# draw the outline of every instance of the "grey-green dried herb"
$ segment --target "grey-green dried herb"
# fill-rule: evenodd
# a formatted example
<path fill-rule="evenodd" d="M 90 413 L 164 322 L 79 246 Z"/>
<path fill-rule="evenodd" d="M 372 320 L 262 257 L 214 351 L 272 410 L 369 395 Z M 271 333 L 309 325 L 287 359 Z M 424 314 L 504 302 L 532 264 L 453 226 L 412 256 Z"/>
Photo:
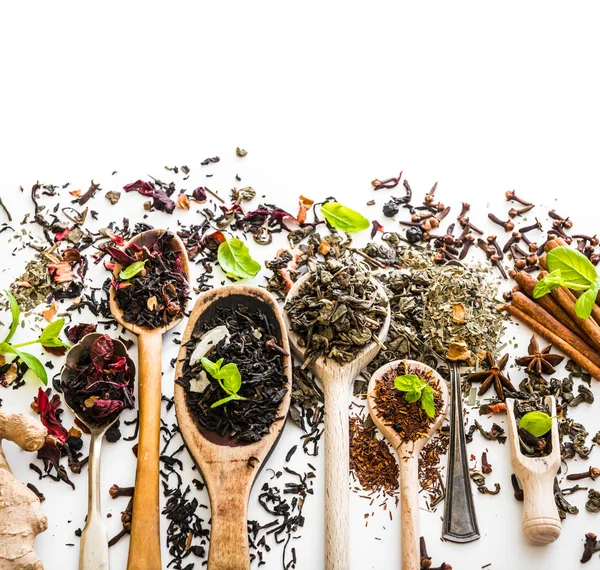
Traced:
<path fill-rule="evenodd" d="M 105 196 L 111 203 L 113 205 L 117 204 L 121 196 L 121 192 L 117 191 L 108 191 L 105 195 Z"/>

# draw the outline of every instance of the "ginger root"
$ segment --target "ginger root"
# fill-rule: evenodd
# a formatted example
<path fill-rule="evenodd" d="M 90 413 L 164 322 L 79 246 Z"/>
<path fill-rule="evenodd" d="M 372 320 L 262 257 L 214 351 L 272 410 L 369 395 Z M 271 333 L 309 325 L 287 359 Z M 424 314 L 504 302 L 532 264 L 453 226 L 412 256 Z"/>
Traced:
<path fill-rule="evenodd" d="M 0 570 L 43 570 L 43 565 L 34 552 L 34 543 L 36 535 L 46 530 L 48 525 L 46 516 L 42 513 L 38 497 L 24 484 L 13 475 L 2 451 L 2 439 L 7 439 L 15 443 L 25 451 L 37 451 L 44 445 L 48 430 L 36 419 L 25 415 L 0 412 Z"/>

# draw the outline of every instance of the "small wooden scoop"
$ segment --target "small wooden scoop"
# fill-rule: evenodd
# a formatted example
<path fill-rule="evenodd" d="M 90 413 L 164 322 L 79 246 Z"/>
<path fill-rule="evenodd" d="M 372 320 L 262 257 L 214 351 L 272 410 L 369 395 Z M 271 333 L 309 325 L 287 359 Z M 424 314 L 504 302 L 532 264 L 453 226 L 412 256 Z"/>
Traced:
<path fill-rule="evenodd" d="M 127 570 L 162 570 L 160 544 L 159 485 L 159 456 L 160 434 L 162 362 L 162 335 L 182 321 L 182 317 L 174 319 L 164 326 L 159 328 L 142 327 L 124 320 L 123 313 L 115 298 L 115 289 L 110 287 L 110 308 L 115 320 L 125 328 L 138 336 L 138 351 L 139 373 L 138 381 L 139 423 L 138 461 L 137 466 L 131 528 L 131 536 Z M 142 232 L 133 238 L 129 243 L 149 247 L 166 231 L 161 229 Z M 171 242 L 174 248 L 181 252 L 181 261 L 184 274 L 189 278 L 189 266 L 185 246 L 177 236 L 173 235 Z M 121 264 L 115 264 L 114 275 L 117 277 L 122 268 Z"/>
<path fill-rule="evenodd" d="M 380 344 L 373 342 L 363 348 L 350 363 L 342 365 L 332 359 L 318 358 L 310 368 L 323 385 L 325 413 L 324 421 L 325 475 L 325 570 L 348 570 L 350 565 L 349 558 L 349 423 L 348 412 L 350 396 L 350 386 L 354 380 L 376 355 L 380 348 Z M 294 353 L 302 360 L 305 349 L 300 346 L 298 335 L 292 331 L 288 316 L 284 311 L 284 315 L 289 334 L 290 344 Z M 381 344 L 386 337 L 390 323 L 391 314 L 388 302 L 387 307 L 387 316 L 377 336 Z M 310 278 L 309 272 L 296 282 L 288 293 L 286 303 L 297 294 L 305 281 Z M 376 279 L 372 278 L 382 298 L 387 302 L 387 296 L 382 286 Z"/>
<path fill-rule="evenodd" d="M 82 423 L 89 428 L 91 436 L 88 466 L 88 513 L 86 519 L 86 523 L 81 535 L 80 546 L 79 570 L 109 570 L 109 551 L 107 531 L 101 513 L 100 486 L 100 471 L 101 447 L 106 431 L 117 421 L 118 415 L 111 422 L 100 427 L 91 426 L 74 410 L 70 406 L 66 397 L 63 398 L 64 403 L 78 419 Z M 103 334 L 100 333 L 92 333 L 85 336 L 66 353 L 66 364 L 61 373 L 61 383 L 66 381 L 71 372 L 70 368 L 79 362 L 82 352 L 89 349 L 95 340 Z M 135 376 L 135 365 L 129 357 L 126 347 L 121 341 L 113 339 L 115 354 L 126 357 L 134 378 Z"/>
<path fill-rule="evenodd" d="M 197 322 L 211 318 L 218 307 L 244 304 L 252 308 L 260 308 L 273 326 L 279 344 L 288 354 L 284 359 L 284 365 L 289 384 L 287 393 L 279 407 L 277 415 L 281 419 L 273 423 L 269 433 L 256 443 L 242 444 L 223 438 L 212 432 L 200 427 L 187 405 L 184 386 L 175 385 L 175 408 L 182 436 L 190 452 L 200 469 L 208 488 L 211 506 L 211 531 L 208 564 L 208 570 L 250 570 L 250 560 L 247 525 L 248 501 L 254 481 L 280 436 L 290 405 L 292 381 L 292 363 L 286 329 L 277 302 L 273 296 L 262 288 L 241 285 L 223 287 L 206 292 L 199 297 L 190 316 L 183 338 L 177 361 L 176 379 L 183 374 L 183 364 L 186 357 L 186 344 L 190 339 Z"/>
<path fill-rule="evenodd" d="M 369 383 L 367 399 L 370 414 L 375 424 L 383 435 L 397 452 L 399 460 L 401 504 L 401 550 L 402 570 L 419 570 L 420 566 L 419 547 L 419 514 L 418 481 L 419 455 L 423 447 L 430 437 L 437 431 L 447 414 L 449 395 L 447 384 L 436 371 L 419 362 L 410 360 L 405 361 L 396 360 L 378 369 L 373 375 Z M 423 376 L 426 372 L 432 374 L 438 380 L 438 387 L 443 399 L 443 407 L 425 436 L 413 441 L 404 442 L 391 425 L 386 424 L 378 414 L 375 398 L 375 390 L 377 383 L 388 371 L 398 368 L 402 362 L 406 362 L 409 374 Z"/>
<path fill-rule="evenodd" d="M 561 523 L 554 497 L 554 481 L 561 463 L 558 427 L 558 422 L 553 418 L 551 433 L 552 450 L 550 454 L 544 457 L 527 457 L 521 452 L 514 410 L 515 399 L 507 399 L 509 441 L 511 449 L 511 461 L 512 467 L 523 489 L 524 498 L 522 526 L 525 538 L 531 543 L 537 545 L 543 545 L 553 543 L 561 534 Z M 551 411 L 551 416 L 556 416 L 556 404 L 554 396 L 546 396 L 545 403 Z"/>

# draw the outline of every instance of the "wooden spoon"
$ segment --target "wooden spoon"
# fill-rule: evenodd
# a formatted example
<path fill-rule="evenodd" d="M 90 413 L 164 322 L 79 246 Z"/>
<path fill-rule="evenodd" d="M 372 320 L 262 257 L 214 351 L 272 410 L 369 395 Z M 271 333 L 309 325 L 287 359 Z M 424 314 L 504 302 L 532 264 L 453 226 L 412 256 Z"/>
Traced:
<path fill-rule="evenodd" d="M 549 544 L 557 540 L 561 532 L 561 523 L 554 497 L 554 481 L 561 463 L 558 423 L 556 419 L 552 419 L 551 437 L 552 449 L 549 455 L 542 457 L 526 457 L 521 451 L 514 411 L 515 400 L 507 399 L 508 426 L 511 458 L 512 467 L 522 487 L 524 496 L 523 509 L 522 527 L 525 538 L 531 543 L 537 545 Z M 546 396 L 545 403 L 551 411 L 551 416 L 556 416 L 556 402 L 554 396 Z"/>
<path fill-rule="evenodd" d="M 162 335 L 179 323 L 183 317 L 176 318 L 160 328 L 142 327 L 124 320 L 122 310 L 115 299 L 115 289 L 110 287 L 110 308 L 115 320 L 125 328 L 138 336 L 138 351 L 139 373 L 138 379 L 139 425 L 138 457 L 131 527 L 131 534 L 127 570 L 162 570 L 160 544 L 159 487 L 159 456 L 160 434 L 162 362 Z M 141 232 L 128 243 L 149 247 L 166 231 L 161 229 Z M 173 235 L 171 242 L 175 250 L 181 251 L 181 261 L 184 274 L 189 280 L 189 266 L 185 246 L 177 236 Z M 114 272 L 115 278 L 122 269 L 121 264 L 115 264 Z"/>
<path fill-rule="evenodd" d="M 419 545 L 419 514 L 418 479 L 419 455 L 424 445 L 428 440 L 439 428 L 447 413 L 449 398 L 448 388 L 446 383 L 437 372 L 420 362 L 409 360 L 405 361 L 397 360 L 382 367 L 374 373 L 369 383 L 367 399 L 370 414 L 376 426 L 396 451 L 399 459 L 401 504 L 401 550 L 402 570 L 419 570 L 420 566 Z M 404 441 L 391 425 L 386 424 L 378 413 L 375 398 L 375 389 L 379 381 L 389 371 L 397 368 L 406 361 L 409 374 L 414 374 L 421 377 L 427 373 L 433 374 L 438 383 L 438 388 L 443 399 L 443 404 L 439 414 L 431 425 L 426 435 L 414 441 Z"/>
<path fill-rule="evenodd" d="M 381 297 L 387 302 L 387 316 L 377 336 L 380 344 L 373 342 L 364 347 L 351 362 L 343 365 L 332 359 L 318 358 L 310 368 L 315 375 L 323 383 L 325 412 L 324 422 L 325 474 L 325 570 L 349 570 L 349 423 L 348 412 L 350 396 L 350 386 L 354 380 L 376 355 L 388 332 L 391 316 L 387 295 L 379 282 L 372 277 Z M 291 348 L 298 358 L 303 359 L 305 349 L 300 346 L 298 335 L 292 330 L 288 314 L 284 312 L 285 323 L 288 329 Z M 286 304 L 299 293 L 299 290 L 310 276 L 309 272 L 294 284 L 287 295 Z"/>
<path fill-rule="evenodd" d="M 117 421 L 118 415 L 110 423 L 100 426 L 94 426 L 87 423 L 69 404 L 67 398 L 63 397 L 64 403 L 79 420 L 83 424 L 87 426 L 91 434 L 88 467 L 88 513 L 86 519 L 86 523 L 81 535 L 80 546 L 79 570 L 109 570 L 109 551 L 107 531 L 101 513 L 100 486 L 100 470 L 101 448 L 105 433 Z M 70 367 L 79 362 L 82 352 L 89 349 L 95 340 L 103 334 L 99 333 L 91 333 L 82 338 L 78 343 L 71 347 L 66 356 L 66 364 L 61 373 L 61 383 L 65 384 L 68 376 L 71 372 Z M 134 378 L 135 376 L 135 367 L 133 361 L 129 358 L 126 347 L 121 341 L 113 339 L 115 354 L 126 357 Z"/>
<path fill-rule="evenodd" d="M 260 309 L 267 315 L 269 323 L 273 326 L 279 344 L 288 354 L 284 359 L 285 373 L 288 379 L 288 392 L 279 406 L 277 416 L 280 420 L 273 423 L 268 434 L 259 441 L 251 444 L 240 444 L 234 440 L 221 437 L 215 433 L 200 427 L 187 405 L 185 388 L 176 383 L 174 392 L 176 413 L 181 433 L 190 452 L 201 471 L 209 492 L 211 507 L 211 531 L 208 564 L 209 570 L 250 570 L 250 560 L 247 525 L 249 497 L 254 481 L 280 436 L 290 405 L 292 381 L 292 363 L 286 329 L 280 310 L 274 297 L 264 289 L 250 286 L 237 285 L 223 287 L 206 292 L 199 297 L 190 316 L 183 338 L 177 361 L 176 379 L 183 374 L 183 365 L 186 358 L 186 343 L 190 340 L 196 324 L 212 317 L 218 307 L 242 305 Z"/>

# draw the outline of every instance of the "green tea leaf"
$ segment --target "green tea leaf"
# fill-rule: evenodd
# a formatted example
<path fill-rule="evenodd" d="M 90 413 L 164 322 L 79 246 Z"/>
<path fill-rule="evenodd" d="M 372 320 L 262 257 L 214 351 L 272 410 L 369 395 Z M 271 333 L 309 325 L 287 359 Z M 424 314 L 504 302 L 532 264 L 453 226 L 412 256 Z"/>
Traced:
<path fill-rule="evenodd" d="M 2 342 L 0 345 L 0 353 L 10 353 L 14 354 L 25 363 L 28 368 L 41 380 L 44 385 L 48 385 L 48 377 L 44 365 L 40 362 L 38 358 L 31 354 L 24 352 L 18 350 L 6 342 Z"/>
<path fill-rule="evenodd" d="M 44 346 L 53 347 L 60 346 L 64 346 L 69 348 L 69 346 L 58 338 L 58 336 L 62 330 L 65 322 L 65 318 L 60 318 L 46 326 L 43 330 L 38 340 Z"/>
<path fill-rule="evenodd" d="M 541 437 L 550 431 L 552 427 L 552 418 L 546 413 L 539 411 L 531 411 L 522 416 L 519 422 L 519 427 L 527 431 L 536 437 Z"/>
<path fill-rule="evenodd" d="M 595 307 L 596 300 L 598 293 L 598 289 L 595 285 L 593 287 L 584 292 L 577 300 L 575 304 L 575 312 L 579 318 L 583 319 L 587 319 L 591 316 L 594 305 Z"/>
<path fill-rule="evenodd" d="M 421 401 L 422 406 L 428 417 L 433 418 L 435 415 L 435 411 L 434 392 L 430 385 L 425 385 L 422 392 Z"/>
<path fill-rule="evenodd" d="M 261 265 L 252 258 L 246 245 L 239 238 L 232 238 L 220 244 L 218 249 L 217 256 L 218 262 L 221 267 L 228 277 L 232 277 L 241 279 L 254 277 L 260 271 Z"/>
<path fill-rule="evenodd" d="M 560 269 L 556 269 L 547 275 L 536 284 L 533 291 L 533 297 L 537 299 L 547 294 L 553 290 L 561 286 L 566 286 L 566 283 L 562 277 Z"/>
<path fill-rule="evenodd" d="M 119 275 L 120 279 L 124 280 L 128 280 L 135 276 L 143 270 L 147 261 L 146 259 L 142 261 L 137 261 L 132 263 L 124 269 L 120 271 Z"/>
<path fill-rule="evenodd" d="M 549 269 L 553 272 L 558 269 L 561 271 L 561 275 L 564 280 L 569 283 L 569 288 L 572 285 L 589 287 L 595 282 L 598 277 L 596 269 L 587 257 L 579 252 L 568 247 L 559 247 L 553 249 L 547 253 L 547 262 Z"/>
<path fill-rule="evenodd" d="M 330 225 L 338 229 L 349 232 L 355 232 L 365 230 L 371 226 L 369 220 L 357 212 L 337 202 L 327 202 L 321 205 L 321 212 Z"/>
<path fill-rule="evenodd" d="M 5 289 L 5 293 L 9 301 L 10 308 L 12 319 L 10 329 L 8 334 L 4 341 L 7 342 L 11 339 L 16 331 L 18 324 L 20 316 L 20 308 L 15 298 L 10 291 L 6 290 Z"/>

